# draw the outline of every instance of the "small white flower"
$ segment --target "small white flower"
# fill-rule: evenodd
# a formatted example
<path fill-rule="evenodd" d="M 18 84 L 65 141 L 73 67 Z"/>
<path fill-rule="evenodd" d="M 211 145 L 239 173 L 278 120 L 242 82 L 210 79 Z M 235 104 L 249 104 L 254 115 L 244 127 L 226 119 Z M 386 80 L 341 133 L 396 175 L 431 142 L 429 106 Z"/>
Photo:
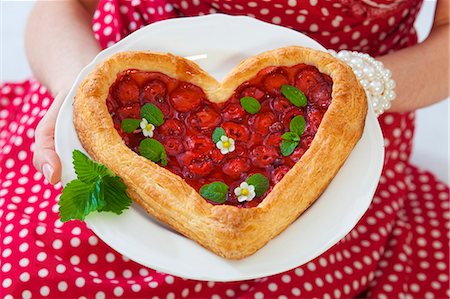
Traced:
<path fill-rule="evenodd" d="M 145 137 L 153 137 L 154 133 L 155 126 L 153 124 L 149 123 L 148 122 L 144 117 L 140 123 L 140 126 Z"/>
<path fill-rule="evenodd" d="M 226 154 L 234 151 L 235 149 L 235 141 L 231 138 L 230 138 L 226 136 L 224 134 L 216 144 L 217 148 L 220 149 L 222 154 Z"/>
<path fill-rule="evenodd" d="M 235 188 L 234 191 L 234 192 L 237 197 L 239 202 L 250 201 L 256 196 L 255 191 L 255 187 L 252 185 L 250 185 L 246 182 L 242 182 L 239 187 Z"/>

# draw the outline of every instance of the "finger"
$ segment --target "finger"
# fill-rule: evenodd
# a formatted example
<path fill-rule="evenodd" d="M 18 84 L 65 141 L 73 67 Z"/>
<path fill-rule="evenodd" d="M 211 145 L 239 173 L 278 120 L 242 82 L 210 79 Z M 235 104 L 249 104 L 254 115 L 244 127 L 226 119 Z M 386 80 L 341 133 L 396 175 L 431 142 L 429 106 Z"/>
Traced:
<path fill-rule="evenodd" d="M 35 149 L 33 159 L 33 164 L 37 170 L 44 174 L 45 178 L 52 184 L 56 184 L 60 180 L 61 174 L 61 164 L 58 156 L 56 153 L 54 145 L 54 130 L 57 113 L 57 109 L 50 109 L 41 121 L 36 129 L 35 142 Z"/>

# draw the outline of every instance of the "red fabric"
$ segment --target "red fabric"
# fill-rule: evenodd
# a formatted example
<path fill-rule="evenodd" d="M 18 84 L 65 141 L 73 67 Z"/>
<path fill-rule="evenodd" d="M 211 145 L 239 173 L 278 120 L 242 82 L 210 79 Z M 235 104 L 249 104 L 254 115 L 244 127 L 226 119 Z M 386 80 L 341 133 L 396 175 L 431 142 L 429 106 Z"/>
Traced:
<path fill-rule="evenodd" d="M 55 297 L 81 297 L 96 298 L 113 297 L 138 298 L 156 296 L 164 298 L 194 297 L 228 298 L 346 297 L 441 298 L 450 296 L 448 288 L 449 229 L 449 188 L 427 172 L 418 169 L 409 163 L 414 127 L 414 113 L 398 114 L 386 114 L 379 118 L 386 144 L 386 158 L 381 180 L 370 208 L 353 230 L 332 248 L 311 262 L 282 274 L 243 282 L 219 283 L 186 280 L 145 268 L 114 251 L 95 236 L 82 222 L 74 221 L 63 224 L 59 221 L 57 203 L 62 186 L 51 187 L 32 167 L 34 129 L 52 101 L 51 95 L 37 81 L 31 80 L 20 84 L 5 84 L 1 85 L 0 118 L 0 169 L 1 295 L 6 298 Z M 252 15 L 258 18 L 302 31 L 329 48 L 362 50 L 377 56 L 413 44 L 416 40 L 413 23 L 420 6 L 420 1 L 371 0 L 311 1 L 205 1 L 193 0 L 175 1 L 155 0 L 143 2 L 101 1 L 93 23 L 94 32 L 103 46 L 109 46 L 132 31 L 148 23 L 180 15 L 197 15 L 217 12 Z"/>

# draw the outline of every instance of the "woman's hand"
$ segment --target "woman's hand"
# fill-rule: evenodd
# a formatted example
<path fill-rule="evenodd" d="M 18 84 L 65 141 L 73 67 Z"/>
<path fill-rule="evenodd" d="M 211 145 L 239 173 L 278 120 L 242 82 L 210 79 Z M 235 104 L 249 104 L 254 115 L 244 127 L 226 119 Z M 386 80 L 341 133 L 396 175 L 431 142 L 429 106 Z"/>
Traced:
<path fill-rule="evenodd" d="M 35 132 L 35 147 L 33 159 L 33 163 L 36 169 L 41 172 L 44 176 L 51 184 L 55 184 L 60 180 L 61 174 L 61 162 L 55 150 L 54 137 L 54 133 L 57 116 L 65 96 L 62 92 L 55 96 L 53 103 L 39 123 Z"/>

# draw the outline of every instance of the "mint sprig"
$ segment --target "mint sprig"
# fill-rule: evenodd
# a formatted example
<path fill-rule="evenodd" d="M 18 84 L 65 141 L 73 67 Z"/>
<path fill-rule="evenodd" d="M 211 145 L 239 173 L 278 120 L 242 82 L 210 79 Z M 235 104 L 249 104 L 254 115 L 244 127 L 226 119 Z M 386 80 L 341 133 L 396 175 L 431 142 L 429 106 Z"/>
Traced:
<path fill-rule="evenodd" d="M 222 136 L 226 136 L 226 133 L 223 128 L 219 127 L 217 127 L 214 131 L 212 135 L 213 142 L 216 143 L 220 140 Z"/>
<path fill-rule="evenodd" d="M 138 128 L 139 128 L 141 120 L 137 119 L 132 119 L 126 118 L 128 119 L 123 119 L 121 123 L 121 126 L 124 132 L 128 133 L 132 133 L 133 132 Z"/>
<path fill-rule="evenodd" d="M 144 118 L 150 123 L 156 126 L 161 126 L 164 122 L 164 116 L 162 112 L 157 106 L 153 104 L 148 103 L 141 107 L 141 114 L 142 118 Z"/>
<path fill-rule="evenodd" d="M 156 163 L 160 162 L 162 166 L 166 166 L 167 164 L 167 155 L 164 146 L 158 141 L 154 139 L 148 138 L 146 138 L 141 141 L 139 145 L 139 151 L 141 155 L 152 161 Z"/>
<path fill-rule="evenodd" d="M 299 143 L 300 139 L 306 128 L 306 124 L 305 120 L 303 116 L 295 116 L 290 123 L 290 132 L 286 132 L 281 136 L 283 140 L 280 146 L 280 149 L 283 156 L 287 156 L 291 155 Z"/>
<path fill-rule="evenodd" d="M 240 99 L 240 101 L 241 105 L 245 111 L 251 114 L 256 114 L 261 108 L 259 101 L 252 97 L 246 96 Z"/>
<path fill-rule="evenodd" d="M 226 200 L 226 196 L 229 188 L 225 183 L 221 182 L 214 182 L 209 184 L 203 185 L 200 189 L 200 195 L 205 198 L 214 202 L 220 203 L 224 203 Z"/>
<path fill-rule="evenodd" d="M 257 173 L 250 176 L 246 181 L 249 185 L 253 185 L 255 188 L 255 193 L 257 197 L 263 196 L 267 191 L 269 188 L 269 181 L 267 177 L 261 174 Z"/>
<path fill-rule="evenodd" d="M 87 215 L 94 211 L 110 211 L 116 214 L 120 214 L 131 205 L 131 200 L 125 192 L 126 187 L 120 178 L 116 176 L 105 166 L 91 160 L 79 150 L 73 150 L 73 164 L 77 175 L 77 179 L 73 180 L 67 184 L 63 190 L 59 203 L 59 210 L 62 223 L 74 219 L 84 220 Z"/>
<path fill-rule="evenodd" d="M 281 88 L 281 93 L 294 105 L 298 107 L 303 107 L 307 105 L 307 99 L 303 92 L 299 89 L 293 86 L 289 85 L 282 85 Z"/>

